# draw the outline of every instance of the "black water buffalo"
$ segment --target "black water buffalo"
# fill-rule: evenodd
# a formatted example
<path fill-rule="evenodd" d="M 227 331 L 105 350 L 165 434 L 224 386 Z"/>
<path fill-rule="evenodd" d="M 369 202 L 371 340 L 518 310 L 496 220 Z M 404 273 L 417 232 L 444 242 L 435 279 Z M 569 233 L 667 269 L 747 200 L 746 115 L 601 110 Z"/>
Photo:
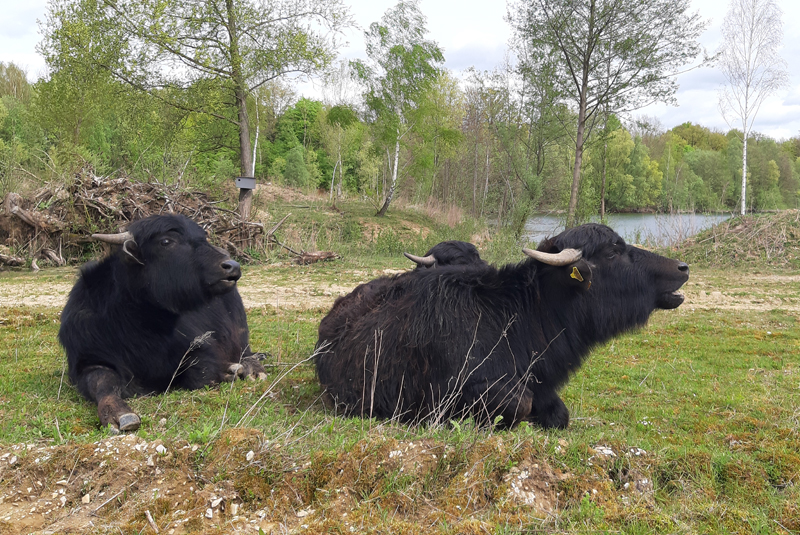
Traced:
<path fill-rule="evenodd" d="M 331 310 L 321 322 L 319 329 L 319 340 L 323 341 L 336 336 L 346 324 L 370 312 L 380 301 L 385 292 L 394 282 L 398 277 L 402 278 L 408 274 L 404 273 L 397 276 L 385 276 L 357 286 L 351 293 L 337 298 Z M 461 241 L 447 241 L 441 242 L 430 249 L 423 258 L 409 253 L 403 254 L 417 264 L 415 271 L 450 265 L 486 265 L 473 244 Z"/>
<path fill-rule="evenodd" d="M 67 354 L 69 377 L 84 397 L 97 404 L 101 425 L 110 427 L 112 431 L 127 431 L 139 428 L 140 419 L 122 399 L 134 395 L 165 391 L 171 388 L 194 389 L 239 377 L 265 377 L 264 370 L 249 346 L 249 335 L 245 312 L 236 284 L 241 275 L 240 266 L 223 250 L 207 243 L 205 230 L 192 221 L 180 215 L 160 215 L 133 222 L 125 233 L 114 235 L 93 235 L 98 239 L 121 246 L 105 259 L 84 265 L 62 313 L 59 339 Z"/>
<path fill-rule="evenodd" d="M 417 269 L 424 269 L 438 266 L 455 265 L 486 265 L 485 261 L 481 259 L 477 248 L 471 243 L 460 241 L 444 241 L 436 245 L 428 251 L 424 257 L 415 256 L 409 253 L 404 253 L 405 256 L 417 264 Z"/>
<path fill-rule="evenodd" d="M 655 309 L 674 309 L 684 301 L 678 290 L 688 279 L 689 265 L 627 245 L 614 231 L 603 225 L 591 224 L 573 228 L 542 242 L 536 251 L 523 250 L 530 258 L 518 264 L 498 268 L 486 265 L 446 267 L 409 273 L 384 289 L 379 303 L 369 312 L 345 324 L 318 345 L 315 368 L 328 402 L 346 414 L 398 419 L 403 422 L 443 422 L 470 415 L 482 424 L 495 423 L 510 427 L 525 419 L 546 427 L 566 428 L 569 420 L 568 409 L 556 393 L 577 369 L 593 347 L 625 331 L 644 325 Z"/>

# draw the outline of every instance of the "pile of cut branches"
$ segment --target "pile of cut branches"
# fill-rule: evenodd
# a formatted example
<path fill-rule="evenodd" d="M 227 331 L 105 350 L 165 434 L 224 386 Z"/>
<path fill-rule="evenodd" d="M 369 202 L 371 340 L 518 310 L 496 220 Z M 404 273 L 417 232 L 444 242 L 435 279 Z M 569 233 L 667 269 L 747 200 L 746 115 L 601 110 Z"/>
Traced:
<path fill-rule="evenodd" d="M 785 210 L 775 213 L 756 214 L 729 219 L 682 242 L 676 249 L 680 258 L 688 263 L 715 266 L 740 266 L 750 264 L 764 264 L 776 267 L 789 267 L 800 268 L 800 210 Z"/>
<path fill-rule="evenodd" d="M 243 220 L 238 213 L 220 206 L 221 202 L 210 200 L 205 193 L 185 190 L 177 185 L 137 182 L 125 177 L 111 179 L 97 176 L 90 170 L 82 170 L 69 186 L 52 185 L 39 189 L 29 199 L 14 193 L 7 193 L 0 208 L 0 264 L 12 265 L 29 265 L 38 270 L 37 261 L 60 265 L 85 259 L 90 248 L 96 247 L 91 237 L 92 233 L 114 233 L 123 231 L 130 222 L 155 214 L 174 213 L 182 214 L 194 220 L 207 231 L 212 242 L 226 249 L 235 258 L 245 261 L 252 261 L 251 251 L 264 250 L 273 240 L 277 225 L 267 234 L 262 223 Z"/>

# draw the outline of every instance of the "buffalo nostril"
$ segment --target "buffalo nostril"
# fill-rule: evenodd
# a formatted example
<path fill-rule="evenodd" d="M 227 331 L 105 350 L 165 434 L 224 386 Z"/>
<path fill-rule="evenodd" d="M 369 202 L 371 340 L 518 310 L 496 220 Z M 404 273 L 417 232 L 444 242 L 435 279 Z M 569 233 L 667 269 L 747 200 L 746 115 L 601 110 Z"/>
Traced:
<path fill-rule="evenodd" d="M 678 267 L 679 271 L 687 273 L 689 272 L 689 266 L 687 263 L 683 262 L 679 262 Z"/>
<path fill-rule="evenodd" d="M 235 271 L 240 269 L 240 266 L 238 262 L 228 259 L 230 260 L 227 260 L 221 264 L 221 268 L 225 271 Z"/>

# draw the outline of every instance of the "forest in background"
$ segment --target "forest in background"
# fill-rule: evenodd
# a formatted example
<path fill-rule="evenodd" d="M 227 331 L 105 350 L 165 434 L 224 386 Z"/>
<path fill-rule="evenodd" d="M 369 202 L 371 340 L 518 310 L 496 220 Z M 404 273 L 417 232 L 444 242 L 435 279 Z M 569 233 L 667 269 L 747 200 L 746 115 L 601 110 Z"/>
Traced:
<path fill-rule="evenodd" d="M 323 95 L 319 101 L 300 96 L 290 77 L 273 76 L 244 97 L 252 151 L 252 175 L 259 181 L 325 192 L 333 202 L 343 197 L 364 199 L 379 208 L 393 184 L 392 168 L 397 170 L 397 195 L 410 204 L 431 205 L 518 227 L 533 213 L 567 208 L 575 158 L 576 110 L 556 96 L 548 78 L 526 70 L 525 63 L 501 65 L 491 72 L 470 71 L 463 81 L 441 66 L 441 51 L 433 47 L 428 59 L 433 68 L 404 111 L 403 124 L 410 125 L 396 143 L 388 134 L 401 129 L 383 118 L 362 66 L 341 62 L 326 70 Z M 31 84 L 19 66 L 0 63 L 0 196 L 33 189 L 45 183 L 71 180 L 77 170 L 90 168 L 99 176 L 127 175 L 136 180 L 180 185 L 227 199 L 235 206 L 234 177 L 241 175 L 240 111 L 231 100 L 230 79 L 199 79 L 181 88 L 170 86 L 144 91 L 119 79 L 112 71 L 76 59 L 57 32 L 63 19 L 42 45 L 50 70 L 48 77 Z M 577 218 L 582 222 L 600 213 L 602 180 L 605 175 L 605 210 L 614 212 L 647 211 L 667 212 L 736 210 L 741 194 L 741 132 L 718 132 L 689 122 L 666 131 L 654 117 L 598 114 L 590 126 L 583 154 Z M 755 211 L 800 207 L 800 136 L 778 141 L 755 133 L 748 138 L 748 208 Z M 203 109 L 175 105 L 176 99 L 189 102 L 192 94 L 202 95 Z"/>

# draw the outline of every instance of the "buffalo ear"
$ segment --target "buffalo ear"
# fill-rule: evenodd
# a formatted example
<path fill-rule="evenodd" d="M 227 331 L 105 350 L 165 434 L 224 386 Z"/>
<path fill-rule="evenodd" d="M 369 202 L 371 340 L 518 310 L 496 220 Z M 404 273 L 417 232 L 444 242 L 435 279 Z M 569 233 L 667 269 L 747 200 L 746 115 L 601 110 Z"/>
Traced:
<path fill-rule="evenodd" d="M 136 263 L 140 265 L 144 265 L 141 256 L 141 251 L 134 239 L 128 239 L 123 243 L 122 250 L 124 254 L 123 259 L 128 263 Z"/>
<path fill-rule="evenodd" d="M 570 264 L 564 267 L 564 271 L 565 283 L 570 286 L 581 288 L 583 290 L 590 290 L 592 283 L 592 279 L 593 273 L 590 265 L 585 259 L 581 259 L 576 262 Z"/>

